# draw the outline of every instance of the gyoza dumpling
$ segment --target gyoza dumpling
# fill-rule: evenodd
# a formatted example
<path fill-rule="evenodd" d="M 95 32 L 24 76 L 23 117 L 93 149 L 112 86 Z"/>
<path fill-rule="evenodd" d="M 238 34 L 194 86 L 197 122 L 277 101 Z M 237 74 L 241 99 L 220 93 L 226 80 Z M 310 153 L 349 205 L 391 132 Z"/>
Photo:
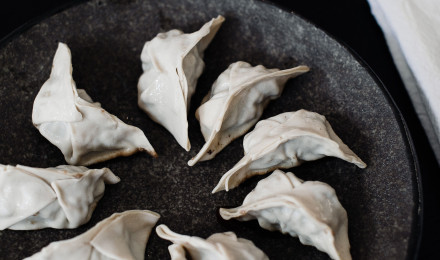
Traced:
<path fill-rule="evenodd" d="M 114 184 L 119 182 L 119 178 L 113 174 L 113 172 L 107 168 L 99 169 L 89 169 L 85 167 L 65 165 L 54 168 L 36 168 L 19 165 L 15 166 L 6 166 L 0 164 L 0 230 L 6 229 L 25 230 L 29 230 L 47 228 L 75 228 L 88 222 L 98 202 L 104 194 L 105 184 Z"/>
<path fill-rule="evenodd" d="M 198 237 L 192 236 L 181 235 L 171 231 L 168 227 L 162 224 L 155 229 L 158 236 L 174 243 L 173 245 L 169 246 L 169 250 L 172 260 L 186 260 L 186 252 L 190 256 L 192 260 L 217 260 L 240 260 L 244 259 L 249 260 L 268 259 L 264 252 L 255 246 L 252 241 L 237 237 L 233 232 L 217 233 L 210 236 L 206 240 Z"/>
<path fill-rule="evenodd" d="M 156 157 L 156 153 L 144 134 L 139 128 L 125 124 L 115 116 L 110 114 L 102 108 L 99 103 L 94 103 L 84 90 L 77 89 L 72 77 L 71 53 L 66 44 L 59 43 L 54 59 L 50 77 L 41 88 L 34 101 L 32 117 L 33 124 L 37 127 L 41 134 L 61 150 L 67 162 L 74 165 L 88 165 L 111 159 L 120 156 L 127 156 L 139 151 L 145 151 Z"/>
<path fill-rule="evenodd" d="M 310 161 L 319 159 L 328 156 L 336 157 L 355 164 L 361 168 L 365 168 L 366 164 L 352 151 L 342 141 L 335 133 L 325 117 L 316 113 L 305 110 L 301 110 L 294 112 L 286 112 L 262 121 L 258 122 L 254 130 L 246 135 L 243 142 L 244 151 L 245 155 L 233 168 L 223 175 L 217 186 L 214 188 L 213 193 L 223 190 L 228 190 L 236 187 L 246 179 L 256 175 L 260 175 L 278 169 L 286 169 L 300 165 L 304 161 Z"/>
<path fill-rule="evenodd" d="M 278 230 L 285 234 L 289 234 L 294 237 L 299 237 L 302 244 L 314 246 L 321 251 L 326 252 L 332 259 L 351 260 L 350 250 L 350 246 L 348 238 L 348 226 L 347 213 L 338 200 L 333 188 L 324 183 L 316 181 L 303 181 L 290 172 L 286 174 L 280 170 L 276 170 L 268 177 L 260 181 L 254 190 L 247 195 L 242 206 L 231 209 L 220 208 L 220 215 L 225 219 L 237 218 L 242 221 L 257 219 L 262 228 L 272 231 Z"/>
<path fill-rule="evenodd" d="M 310 69 L 306 66 L 300 66 L 286 70 L 272 69 L 267 69 L 261 65 L 254 67 L 245 62 L 240 61 L 230 65 L 227 70 L 222 73 L 214 83 L 210 92 L 204 99 L 201 106 L 196 110 L 196 118 L 200 121 L 201 131 L 206 142 L 197 155 L 187 163 L 192 166 L 199 161 L 210 160 L 227 145 L 235 139 L 247 132 L 259 119 L 269 101 L 278 98 L 281 94 L 287 80 L 304 73 Z"/>
<path fill-rule="evenodd" d="M 155 38 L 150 41 L 146 42 L 141 54 L 142 67 L 144 71 L 138 82 L 138 104 L 152 119 L 165 127 L 185 150 L 190 151 L 190 142 L 188 136 L 188 131 L 187 112 L 189 108 L 190 100 L 194 92 L 198 79 L 204 68 L 203 53 L 217 32 L 225 18 L 219 16 L 206 23 L 199 31 L 189 34 L 184 34 L 182 31 L 174 29 L 165 33 L 159 33 Z"/>
<path fill-rule="evenodd" d="M 146 245 L 152 229 L 160 217 L 157 213 L 146 210 L 133 210 L 120 213 L 116 213 L 100 222 L 86 232 L 71 239 L 51 243 L 39 252 L 25 259 L 30 260 L 56 260 L 60 259 L 65 260 L 128 260 L 126 259 L 140 260 L 144 259 Z"/>

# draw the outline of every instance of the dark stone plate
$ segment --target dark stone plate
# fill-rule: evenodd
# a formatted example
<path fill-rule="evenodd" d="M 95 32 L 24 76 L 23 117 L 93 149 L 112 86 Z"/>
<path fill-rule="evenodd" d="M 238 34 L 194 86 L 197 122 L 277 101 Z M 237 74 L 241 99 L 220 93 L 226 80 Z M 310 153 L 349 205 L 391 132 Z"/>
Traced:
<path fill-rule="evenodd" d="M 72 50 L 74 78 L 79 88 L 84 88 L 94 100 L 100 102 L 104 108 L 126 122 L 139 127 L 144 131 L 159 155 L 158 159 L 142 154 L 111 160 L 92 167 L 109 167 L 122 179 L 119 184 L 108 187 L 89 224 L 73 230 L 0 231 L 0 253 L 10 259 L 19 259 L 33 254 L 52 241 L 70 238 L 82 233 L 113 213 L 131 209 L 149 209 L 162 214 L 159 223 L 165 223 L 176 232 L 205 238 L 215 232 L 234 231 L 241 237 L 250 239 L 273 259 L 327 259 L 327 255 L 309 246 L 304 246 L 295 238 L 261 229 L 256 222 L 223 221 L 218 214 L 218 208 L 238 206 L 262 176 L 251 179 L 237 189 L 212 195 L 211 191 L 222 175 L 242 157 L 242 138 L 233 142 L 213 160 L 190 167 L 186 163 L 204 144 L 194 112 L 218 75 L 231 63 L 239 60 L 283 69 L 302 64 L 311 66 L 310 72 L 288 82 L 282 97 L 268 105 L 262 118 L 304 108 L 325 115 L 340 138 L 369 165 L 365 170 L 338 159 L 328 158 L 308 163 L 290 170 L 303 179 L 324 181 L 334 187 L 342 204 L 348 212 L 351 252 L 354 259 L 402 259 L 414 256 L 419 235 L 421 208 L 417 169 L 410 140 L 401 116 L 381 84 L 346 48 L 307 21 L 264 2 L 244 1 L 166 1 L 93 1 L 75 6 L 44 20 L 3 45 L 0 51 L 0 159 L 3 164 L 22 164 L 37 167 L 50 167 L 66 163 L 59 150 L 40 135 L 31 122 L 32 103 L 38 91 L 49 75 L 53 56 L 59 41 L 67 43 Z M 225 15 L 226 21 L 205 53 L 206 68 L 198 83 L 189 112 L 191 151 L 186 153 L 165 129 L 151 121 L 137 106 L 137 81 L 142 72 L 139 56 L 145 41 L 152 39 L 159 32 L 177 28 L 189 33 L 199 29 L 202 24 L 219 14 Z M 162 240 L 153 232 L 147 245 L 146 256 L 151 259 L 167 259 L 169 242 Z"/>

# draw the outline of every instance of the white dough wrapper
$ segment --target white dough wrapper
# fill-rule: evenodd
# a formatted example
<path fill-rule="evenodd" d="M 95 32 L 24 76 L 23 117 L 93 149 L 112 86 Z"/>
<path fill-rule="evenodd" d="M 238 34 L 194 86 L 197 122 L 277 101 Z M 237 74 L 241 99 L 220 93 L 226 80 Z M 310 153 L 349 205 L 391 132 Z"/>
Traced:
<path fill-rule="evenodd" d="M 274 69 L 267 69 L 261 65 L 253 67 L 248 63 L 241 61 L 232 64 L 222 73 L 214 83 L 211 90 L 202 102 L 202 105 L 196 110 L 196 117 L 200 123 L 202 133 L 206 142 L 197 155 L 188 162 L 188 165 L 192 166 L 198 162 L 212 159 L 219 152 L 226 146 L 235 139 L 246 133 L 258 120 L 261 116 L 264 109 L 270 101 L 280 97 L 287 80 L 295 77 L 309 71 L 308 66 L 300 66 L 293 68 L 284 70 Z"/>
<path fill-rule="evenodd" d="M 96 224 L 93 228 L 82 234 L 71 239 L 53 242 L 34 255 L 24 259 L 29 260 L 79 260 L 143 260 L 145 256 L 145 249 L 152 229 L 155 225 L 160 217 L 160 215 L 154 212 L 146 210 L 131 210 L 120 213 L 116 213 Z"/>
<path fill-rule="evenodd" d="M 261 175 L 276 169 L 286 169 L 300 165 L 302 162 L 316 160 L 328 156 L 336 157 L 346 161 L 352 163 L 361 168 L 365 168 L 366 164 L 336 135 L 331 126 L 324 116 L 317 113 L 304 110 L 299 110 L 295 112 L 287 112 L 258 122 L 254 130 L 246 135 L 243 142 L 245 156 L 230 170 L 224 174 L 219 182 L 212 192 L 214 193 L 223 190 L 228 190 L 236 187 L 248 178 L 257 175 Z"/>
<path fill-rule="evenodd" d="M 77 88 L 72 76 L 71 54 L 67 44 L 59 43 L 54 59 L 50 77 L 42 86 L 34 101 L 32 117 L 33 123 L 43 136 L 60 149 L 68 163 L 74 165 L 89 165 L 111 159 L 120 156 L 128 156 L 139 151 L 145 151 L 153 156 L 157 156 L 153 148 L 144 134 L 139 128 L 125 124 L 120 119 L 104 110 L 99 103 L 94 103 L 84 90 Z"/>
<path fill-rule="evenodd" d="M 98 202 L 104 194 L 105 184 L 115 184 L 121 180 L 107 168 L 91 169 L 81 166 L 64 165 L 53 168 L 36 168 L 19 165 L 15 166 L 0 165 L 0 229 L 29 230 L 48 228 L 75 228 L 88 222 Z"/>
<path fill-rule="evenodd" d="M 311 245 L 322 251 L 327 253 L 332 259 L 351 260 L 350 247 L 348 236 L 348 224 L 347 213 L 338 200 L 334 189 L 327 184 L 317 181 L 308 181 L 304 182 L 291 173 L 285 173 L 277 169 L 268 177 L 260 181 L 254 190 L 249 193 L 240 207 L 229 209 L 220 208 L 220 213 L 221 217 L 227 220 L 232 218 L 236 218 L 241 221 L 245 221 L 257 219 L 262 228 L 272 231 L 278 230 L 284 234 L 288 234 L 294 237 L 299 237 L 302 244 Z"/>
<path fill-rule="evenodd" d="M 187 112 L 189 108 L 190 101 L 196 87 L 197 81 L 203 70 L 205 65 L 203 59 L 204 52 L 216 34 L 224 20 L 224 17 L 218 16 L 202 26 L 202 28 L 194 33 L 186 34 L 179 30 L 175 29 L 164 33 L 160 33 L 150 41 L 146 42 L 141 53 L 141 57 L 143 72 L 138 83 L 138 106 L 147 113 L 149 117 L 166 128 L 186 151 L 190 150 L 190 142 L 188 136 L 188 129 Z"/>
<path fill-rule="evenodd" d="M 249 260 L 269 260 L 265 253 L 255 246 L 252 241 L 238 237 L 232 232 L 217 233 L 210 236 L 206 240 L 198 237 L 193 236 L 181 235 L 171 231 L 168 227 L 162 224 L 156 228 L 157 236 L 175 243 L 168 247 L 172 260 L 186 260 L 186 252 L 190 256 L 192 260 L 240 260 L 244 259 Z"/>

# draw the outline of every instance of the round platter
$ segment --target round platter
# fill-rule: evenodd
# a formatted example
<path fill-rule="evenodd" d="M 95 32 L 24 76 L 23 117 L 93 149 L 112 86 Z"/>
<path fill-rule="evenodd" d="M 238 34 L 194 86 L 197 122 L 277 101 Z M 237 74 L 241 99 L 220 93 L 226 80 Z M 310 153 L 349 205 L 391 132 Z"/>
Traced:
<path fill-rule="evenodd" d="M 379 81 L 343 46 L 315 26 L 295 15 L 260 1 L 229 0 L 217 1 L 166 0 L 162 1 L 92 1 L 77 5 L 46 19 L 3 44 L 0 50 L 0 112 L 0 164 L 20 164 L 37 167 L 50 167 L 65 164 L 62 154 L 33 127 L 31 119 L 33 101 L 40 88 L 49 76 L 52 61 L 58 42 L 67 43 L 71 49 L 73 62 L 73 76 L 78 88 L 82 88 L 105 109 L 127 123 L 142 129 L 159 155 L 157 159 L 141 153 L 94 165 L 89 168 L 109 167 L 122 179 L 120 183 L 108 186 L 89 223 L 74 230 L 0 231 L 0 253 L 10 259 L 20 259 L 35 253 L 52 241 L 70 238 L 82 233 L 113 213 L 133 209 L 149 209 L 162 215 L 159 222 L 168 225 L 174 232 L 206 238 L 214 232 L 234 231 L 238 236 L 251 240 L 272 259 L 328 259 L 327 255 L 312 247 L 302 245 L 297 238 L 261 229 L 256 221 L 244 222 L 222 220 L 218 213 L 218 208 L 239 206 L 245 197 L 264 176 L 255 177 L 229 192 L 211 193 L 221 176 L 243 156 L 242 138 L 237 139 L 212 160 L 189 167 L 186 162 L 196 154 L 204 142 L 194 113 L 216 78 L 232 62 L 243 60 L 255 65 L 284 69 L 303 64 L 311 68 L 310 72 L 288 82 L 281 97 L 268 105 L 261 119 L 302 108 L 324 114 L 337 134 L 368 166 L 364 170 L 339 159 L 328 158 L 306 163 L 290 170 L 303 180 L 319 180 L 332 185 L 348 214 L 351 252 L 354 259 L 402 259 L 414 256 L 419 235 L 419 224 L 421 211 L 417 166 L 412 150 L 411 142 L 400 114 Z M 137 81 L 142 72 L 140 54 L 144 43 L 161 32 L 176 28 L 188 33 L 197 30 L 206 22 L 220 13 L 226 20 L 205 53 L 205 70 L 199 80 L 189 111 L 189 132 L 192 148 L 190 152 L 185 152 L 165 129 L 152 121 L 137 106 Z M 161 239 L 153 232 L 147 245 L 146 259 L 169 259 L 167 247 L 170 243 Z"/>

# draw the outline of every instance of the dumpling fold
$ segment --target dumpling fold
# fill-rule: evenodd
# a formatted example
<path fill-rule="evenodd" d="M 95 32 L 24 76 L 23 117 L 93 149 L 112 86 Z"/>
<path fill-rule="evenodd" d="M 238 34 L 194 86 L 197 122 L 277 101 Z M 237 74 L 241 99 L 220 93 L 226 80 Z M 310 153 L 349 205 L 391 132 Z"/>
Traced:
<path fill-rule="evenodd" d="M 258 122 L 254 130 L 247 134 L 244 138 L 243 144 L 244 150 L 244 156 L 232 169 L 225 173 L 213 191 L 213 193 L 223 190 L 228 190 L 236 187 L 246 179 L 256 175 L 260 175 L 278 169 L 286 169 L 300 165 L 304 161 L 310 161 L 319 159 L 328 156 L 333 156 L 354 164 L 361 168 L 365 168 L 366 164 L 336 135 L 331 126 L 324 116 L 305 110 L 299 110 L 295 112 L 287 112 Z"/>
<path fill-rule="evenodd" d="M 33 123 L 44 137 L 60 149 L 68 163 L 74 165 L 88 165 L 111 159 L 120 156 L 127 156 L 139 151 L 145 151 L 153 156 L 157 156 L 153 148 L 144 134 L 139 128 L 125 124 L 120 119 L 104 110 L 99 103 L 94 103 L 84 90 L 77 88 L 72 76 L 71 53 L 66 44 L 59 43 L 54 59 L 50 77 L 42 86 L 34 101 L 32 117 Z"/>
<path fill-rule="evenodd" d="M 183 148 L 188 151 L 190 150 L 190 142 L 188 136 L 188 131 L 187 112 L 189 108 L 190 101 L 196 87 L 197 81 L 203 70 L 205 65 L 203 59 L 204 52 L 224 21 L 224 17 L 218 16 L 207 23 L 199 30 L 193 33 L 185 34 L 181 31 L 176 29 L 163 33 L 160 33 L 150 41 L 146 42 L 141 54 L 142 67 L 144 71 L 139 80 L 138 85 L 138 106 L 147 113 L 149 117 L 166 128 Z"/>
<path fill-rule="evenodd" d="M 333 259 L 351 260 L 350 247 L 348 236 L 348 226 L 347 213 L 340 203 L 333 188 L 326 184 L 318 181 L 303 181 L 290 172 L 286 174 L 280 170 L 276 170 L 268 177 L 260 181 L 254 190 L 249 193 L 240 207 L 229 209 L 220 208 L 220 213 L 221 217 L 227 220 L 234 218 L 243 221 L 257 219 L 262 228 L 272 231 L 278 230 L 284 234 L 288 234 L 294 237 L 299 237 L 301 243 L 307 245 L 311 245 L 326 253 Z"/>
<path fill-rule="evenodd" d="M 145 256 L 145 251 L 147 242 L 152 229 L 160 217 L 157 213 L 146 210 L 131 210 L 120 213 L 116 213 L 96 224 L 93 228 L 82 234 L 71 239 L 51 243 L 39 252 L 25 259 L 30 260 L 40 260 L 38 259 L 53 260 L 59 259 L 68 260 L 78 260 L 76 259 L 86 260 L 143 260 Z"/>
<path fill-rule="evenodd" d="M 243 238 L 239 238 L 232 232 L 217 233 L 210 236 L 206 240 L 198 237 L 193 236 L 181 235 L 171 231 L 168 227 L 162 224 L 156 228 L 157 236 L 175 243 L 168 247 L 172 260 L 186 260 L 186 252 L 190 256 L 192 260 L 239 260 L 243 259 L 252 260 L 264 260 L 268 259 L 264 252 L 255 246 L 252 241 Z"/>
<path fill-rule="evenodd" d="M 206 142 L 197 155 L 188 162 L 191 167 L 199 161 L 203 161 L 211 159 L 226 146 L 235 139 L 246 133 L 259 119 L 270 100 L 274 100 L 280 96 L 288 79 L 293 78 L 306 72 L 310 69 L 306 66 L 300 66 L 293 68 L 284 70 L 274 69 L 267 69 L 261 65 L 253 67 L 248 63 L 240 61 L 230 65 L 218 78 L 214 83 L 211 90 L 202 102 L 202 105 L 196 110 L 196 118 L 199 120 L 202 133 Z"/>
<path fill-rule="evenodd" d="M 19 165 L 15 166 L 0 165 L 0 229 L 30 230 L 46 228 L 75 228 L 89 221 L 98 202 L 104 194 L 105 184 L 113 184 L 118 183 L 120 179 L 108 168 L 98 169 L 90 169 L 80 166 L 63 165 L 53 168 L 36 168 Z"/>

